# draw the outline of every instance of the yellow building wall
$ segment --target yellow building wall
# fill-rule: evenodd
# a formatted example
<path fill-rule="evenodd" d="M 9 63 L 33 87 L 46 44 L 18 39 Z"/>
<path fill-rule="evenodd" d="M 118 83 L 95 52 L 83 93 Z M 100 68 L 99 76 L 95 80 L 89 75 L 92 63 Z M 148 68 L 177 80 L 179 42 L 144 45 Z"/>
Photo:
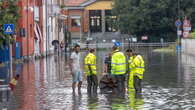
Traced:
<path fill-rule="evenodd" d="M 85 7 L 85 10 L 111 10 L 112 8 L 112 6 L 113 2 L 111 1 L 98 1 L 94 3 L 92 3 L 92 4 Z"/>

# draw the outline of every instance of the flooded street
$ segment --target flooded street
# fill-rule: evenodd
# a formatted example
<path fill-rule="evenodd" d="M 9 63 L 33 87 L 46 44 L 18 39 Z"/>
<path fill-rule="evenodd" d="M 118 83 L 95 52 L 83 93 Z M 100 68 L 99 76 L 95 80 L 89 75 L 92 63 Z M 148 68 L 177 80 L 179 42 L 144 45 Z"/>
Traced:
<path fill-rule="evenodd" d="M 141 97 L 136 97 L 134 93 L 126 94 L 125 98 L 119 98 L 115 97 L 110 94 L 101 94 L 98 89 L 98 96 L 88 96 L 87 91 L 87 87 L 86 78 L 84 78 L 84 82 L 82 87 L 81 94 L 72 94 L 72 79 L 69 68 L 68 63 L 69 54 L 64 54 L 59 56 L 55 55 L 42 59 L 22 64 L 17 64 L 13 66 L 14 70 L 13 71 L 14 74 L 20 74 L 20 78 L 18 83 L 14 92 L 6 91 L 0 91 L 0 99 L 2 99 L 0 103 L 4 103 L 4 105 L 0 105 L 1 109 L 6 110 L 194 110 L 195 108 L 195 57 L 173 52 L 166 53 L 156 52 L 152 52 L 150 48 L 138 50 L 144 56 L 145 62 L 146 70 L 144 74 L 143 87 L 143 93 Z M 104 58 L 107 53 L 107 50 L 98 50 L 97 53 L 98 73 L 103 73 L 103 66 Z M 99 78 L 102 76 L 99 74 Z M 82 53 L 83 55 L 86 53 Z"/>

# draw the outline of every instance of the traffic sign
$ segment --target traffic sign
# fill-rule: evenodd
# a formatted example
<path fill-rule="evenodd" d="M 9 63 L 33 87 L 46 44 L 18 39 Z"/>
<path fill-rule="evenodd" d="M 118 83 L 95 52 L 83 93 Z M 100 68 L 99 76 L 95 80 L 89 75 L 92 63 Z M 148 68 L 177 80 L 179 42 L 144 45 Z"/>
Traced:
<path fill-rule="evenodd" d="M 182 35 L 182 31 L 180 30 L 178 30 L 177 33 L 178 36 L 181 36 Z"/>
<path fill-rule="evenodd" d="M 184 39 L 185 38 L 189 37 L 189 32 L 188 31 L 184 31 L 183 34 Z"/>
<path fill-rule="evenodd" d="M 183 22 L 183 30 L 186 31 L 191 31 L 191 24 L 189 19 L 188 21 L 186 17 Z"/>
<path fill-rule="evenodd" d="M 142 35 L 141 40 L 148 40 L 148 36 L 143 36 Z"/>
<path fill-rule="evenodd" d="M 191 27 L 183 27 L 183 30 L 186 31 L 191 31 Z"/>
<path fill-rule="evenodd" d="M 176 27 L 180 27 L 182 24 L 182 23 L 179 19 L 175 21 L 175 25 Z"/>
<path fill-rule="evenodd" d="M 13 34 L 14 32 L 14 24 L 4 24 L 3 27 L 4 34 Z"/>
<path fill-rule="evenodd" d="M 190 20 L 184 19 L 183 23 L 183 27 L 190 27 L 191 25 Z"/>

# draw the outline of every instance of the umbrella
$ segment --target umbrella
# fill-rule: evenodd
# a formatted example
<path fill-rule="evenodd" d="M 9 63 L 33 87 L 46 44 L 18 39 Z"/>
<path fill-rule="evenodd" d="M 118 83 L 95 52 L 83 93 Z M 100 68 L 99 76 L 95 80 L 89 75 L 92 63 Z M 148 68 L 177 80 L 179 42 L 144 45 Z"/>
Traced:
<path fill-rule="evenodd" d="M 59 45 L 59 41 L 57 40 L 53 40 L 52 43 L 52 45 Z"/>

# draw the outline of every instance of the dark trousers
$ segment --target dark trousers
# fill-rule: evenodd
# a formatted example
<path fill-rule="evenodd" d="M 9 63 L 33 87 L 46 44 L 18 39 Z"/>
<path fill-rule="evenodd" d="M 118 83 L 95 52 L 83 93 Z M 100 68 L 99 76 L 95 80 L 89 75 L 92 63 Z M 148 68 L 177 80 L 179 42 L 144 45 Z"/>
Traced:
<path fill-rule="evenodd" d="M 95 75 L 89 75 L 91 76 L 87 76 L 87 80 L 88 86 L 87 87 L 87 91 L 89 94 L 93 93 L 97 93 L 98 81 L 97 76 Z"/>
<path fill-rule="evenodd" d="M 136 93 L 141 93 L 142 91 L 141 83 L 142 81 L 141 78 L 140 80 L 138 76 L 134 76 L 134 86 Z"/>
<path fill-rule="evenodd" d="M 124 95 L 125 91 L 125 75 L 115 75 L 114 77 L 117 84 L 117 92 L 115 89 L 115 92 L 120 94 Z"/>

